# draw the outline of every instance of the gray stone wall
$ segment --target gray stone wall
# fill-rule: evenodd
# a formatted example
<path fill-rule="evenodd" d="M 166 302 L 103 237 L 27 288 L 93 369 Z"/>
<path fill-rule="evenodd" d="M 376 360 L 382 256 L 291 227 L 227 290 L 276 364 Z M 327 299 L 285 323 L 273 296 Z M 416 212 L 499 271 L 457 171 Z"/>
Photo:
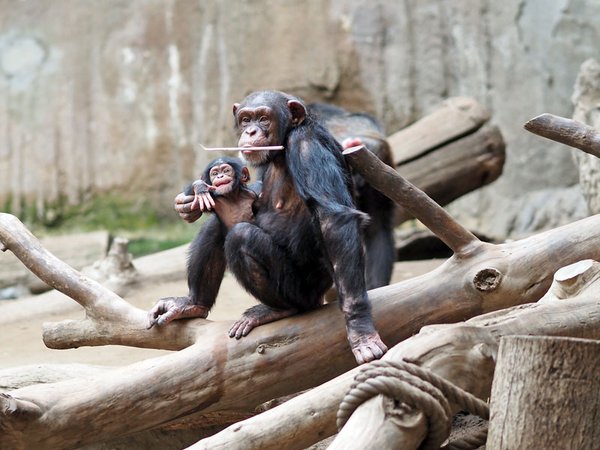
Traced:
<path fill-rule="evenodd" d="M 574 109 L 573 118 L 578 121 L 587 124 L 600 131 L 600 61 L 591 59 L 584 62 L 578 75 L 573 96 Z M 595 214 L 600 213 L 600 159 L 587 153 L 573 151 L 579 170 L 579 180 L 590 213 Z"/>
<path fill-rule="evenodd" d="M 553 224 L 536 215 L 536 211 L 554 201 L 559 209 L 581 197 L 576 188 L 562 189 L 577 183 L 577 174 L 568 150 L 523 131 L 522 123 L 543 111 L 570 117 L 572 110 L 570 98 L 579 66 L 587 58 L 598 55 L 600 3 L 581 0 L 451 0 L 315 0 L 299 1 L 267 0 L 204 1 L 170 0 L 24 0 L 0 0 L 0 207 L 19 213 L 22 207 L 36 206 L 39 215 L 58 202 L 77 204 L 100 192 L 115 191 L 126 197 L 150 199 L 158 210 L 170 211 L 172 199 L 185 182 L 196 176 L 208 159 L 194 144 L 232 144 L 231 104 L 252 90 L 264 88 L 285 90 L 311 101 L 331 101 L 352 109 L 368 111 L 381 118 L 390 133 L 414 121 L 447 96 L 472 95 L 490 109 L 506 140 L 508 156 L 504 174 L 496 183 L 455 203 L 450 209 L 466 224 L 495 235 L 516 234 Z M 576 208 L 565 215 L 582 214 Z"/>

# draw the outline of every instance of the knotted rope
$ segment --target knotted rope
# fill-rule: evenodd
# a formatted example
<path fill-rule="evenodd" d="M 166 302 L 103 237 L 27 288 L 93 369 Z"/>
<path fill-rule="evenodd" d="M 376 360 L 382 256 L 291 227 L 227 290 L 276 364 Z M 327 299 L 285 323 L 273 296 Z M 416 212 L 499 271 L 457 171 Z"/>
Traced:
<path fill-rule="evenodd" d="M 450 403 L 485 419 L 489 419 L 489 409 L 486 403 L 439 376 L 410 362 L 375 361 L 364 366 L 356 376 L 350 389 L 340 404 L 337 415 L 337 428 L 341 429 L 358 406 L 367 400 L 378 395 L 383 395 L 407 404 L 421 411 L 426 415 L 428 423 L 428 434 L 419 449 L 438 449 L 450 434 L 452 414 Z M 484 445 L 487 433 L 455 441 L 443 448 L 447 449 L 471 449 Z"/>

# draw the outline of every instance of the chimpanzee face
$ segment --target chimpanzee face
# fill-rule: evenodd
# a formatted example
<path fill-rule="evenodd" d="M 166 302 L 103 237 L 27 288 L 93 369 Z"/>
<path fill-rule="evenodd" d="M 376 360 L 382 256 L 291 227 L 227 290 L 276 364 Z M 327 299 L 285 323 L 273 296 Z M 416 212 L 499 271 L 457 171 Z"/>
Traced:
<path fill-rule="evenodd" d="M 235 172 L 233 168 L 230 164 L 225 163 L 221 164 L 217 164 L 212 167 L 209 172 L 210 184 L 217 188 L 215 193 L 219 195 L 225 195 L 231 192 L 235 185 Z"/>
<path fill-rule="evenodd" d="M 247 97 L 241 104 L 237 103 L 232 106 L 235 119 L 235 126 L 239 136 L 238 147 L 276 146 L 284 145 L 289 131 L 303 122 L 306 115 L 306 108 L 300 101 L 286 94 L 266 91 L 254 93 Z M 244 157 L 251 165 L 258 166 L 268 163 L 279 153 L 275 151 L 241 151 Z"/>
<path fill-rule="evenodd" d="M 239 133 L 238 147 L 261 147 L 266 146 L 281 145 L 281 139 L 278 132 L 277 121 L 273 110 L 269 106 L 263 105 L 257 107 L 245 106 L 236 109 L 234 104 L 236 123 Z M 251 164 L 257 166 L 266 162 L 269 158 L 269 152 L 261 151 L 242 151 L 244 158 Z"/>
<path fill-rule="evenodd" d="M 224 196 L 229 194 L 238 189 L 250 181 L 250 174 L 248 168 L 237 158 L 222 157 L 214 160 L 207 166 L 201 178 L 206 183 L 217 188 L 213 194 Z"/>

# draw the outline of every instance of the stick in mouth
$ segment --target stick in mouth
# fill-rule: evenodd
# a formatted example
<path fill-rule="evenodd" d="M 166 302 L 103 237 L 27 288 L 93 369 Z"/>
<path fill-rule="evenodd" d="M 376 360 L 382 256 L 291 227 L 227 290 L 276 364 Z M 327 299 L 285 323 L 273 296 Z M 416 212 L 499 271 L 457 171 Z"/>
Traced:
<path fill-rule="evenodd" d="M 273 146 L 251 147 L 206 147 L 200 143 L 199 145 L 202 149 L 206 151 L 263 151 L 280 150 L 284 150 L 284 146 Z"/>

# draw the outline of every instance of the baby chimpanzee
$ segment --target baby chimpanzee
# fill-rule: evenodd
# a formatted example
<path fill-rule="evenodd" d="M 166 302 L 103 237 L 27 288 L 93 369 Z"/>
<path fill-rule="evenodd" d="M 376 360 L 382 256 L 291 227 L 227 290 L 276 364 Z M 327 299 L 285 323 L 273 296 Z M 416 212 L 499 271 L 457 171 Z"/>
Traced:
<path fill-rule="evenodd" d="M 194 196 L 195 210 L 198 216 L 207 211 L 214 211 L 215 216 L 211 217 L 190 245 L 188 257 L 187 270 L 189 294 L 185 297 L 163 297 L 150 312 L 150 326 L 167 324 L 175 318 L 190 317 L 206 317 L 213 303 L 207 302 L 190 305 L 190 299 L 201 300 L 204 296 L 215 297 L 221 284 L 211 287 L 201 286 L 203 279 L 200 272 L 208 267 L 224 271 L 225 259 L 222 248 L 228 232 L 234 225 L 243 222 L 251 222 L 255 219 L 252 207 L 260 192 L 261 182 L 249 184 L 250 178 L 249 170 L 239 158 L 221 157 L 208 164 L 200 179 L 196 180 L 183 191 L 186 196 Z M 222 243 L 207 253 L 207 241 Z"/>
<path fill-rule="evenodd" d="M 250 178 L 249 169 L 237 158 L 223 157 L 212 161 L 205 170 L 201 178 L 193 183 L 184 191 L 186 195 L 194 195 L 200 211 L 214 211 L 223 225 L 229 230 L 236 224 L 242 222 L 251 222 L 253 218 L 252 206 L 258 195 L 258 185 L 248 185 Z"/>

